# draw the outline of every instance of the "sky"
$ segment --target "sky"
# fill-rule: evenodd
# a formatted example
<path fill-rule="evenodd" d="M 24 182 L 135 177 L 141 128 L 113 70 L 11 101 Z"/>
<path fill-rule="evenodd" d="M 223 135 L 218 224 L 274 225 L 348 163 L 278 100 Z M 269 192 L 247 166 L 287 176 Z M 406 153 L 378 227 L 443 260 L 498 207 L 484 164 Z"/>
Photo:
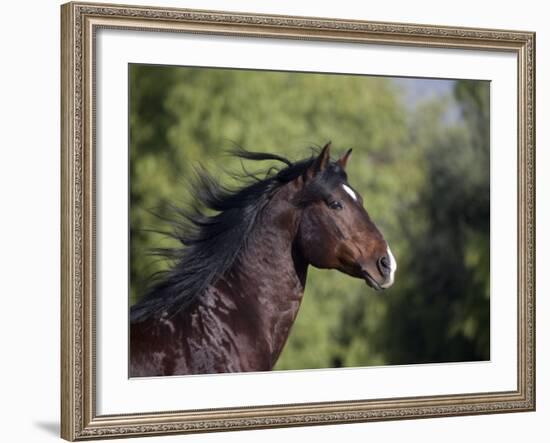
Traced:
<path fill-rule="evenodd" d="M 417 106 L 423 102 L 432 99 L 437 99 L 447 97 L 451 98 L 449 104 L 449 108 L 445 116 L 444 120 L 451 124 L 460 118 L 460 110 L 457 103 L 453 98 L 453 90 L 456 80 L 450 79 L 435 79 L 419 78 L 397 77 L 390 77 L 391 81 L 404 91 L 405 103 L 409 110 L 414 112 Z"/>

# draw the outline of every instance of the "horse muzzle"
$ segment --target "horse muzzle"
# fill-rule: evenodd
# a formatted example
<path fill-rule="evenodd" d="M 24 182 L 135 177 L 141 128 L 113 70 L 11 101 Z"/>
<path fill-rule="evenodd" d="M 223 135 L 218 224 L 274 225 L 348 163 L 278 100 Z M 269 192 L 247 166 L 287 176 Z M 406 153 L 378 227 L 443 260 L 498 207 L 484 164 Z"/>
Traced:
<path fill-rule="evenodd" d="M 365 269 L 363 269 L 362 272 L 362 276 L 365 281 L 366 281 L 367 285 L 376 290 L 377 291 L 384 289 L 384 288 L 377 280 L 373 278 L 369 272 Z"/>
<path fill-rule="evenodd" d="M 380 290 L 386 289 L 392 286 L 394 282 L 395 273 L 397 266 L 395 259 L 389 247 L 388 246 L 387 252 L 376 260 L 376 270 L 369 271 L 367 266 L 362 267 L 361 272 L 362 276 L 368 285 L 377 291 Z M 380 279 L 374 278 L 373 274 L 380 276 Z"/>

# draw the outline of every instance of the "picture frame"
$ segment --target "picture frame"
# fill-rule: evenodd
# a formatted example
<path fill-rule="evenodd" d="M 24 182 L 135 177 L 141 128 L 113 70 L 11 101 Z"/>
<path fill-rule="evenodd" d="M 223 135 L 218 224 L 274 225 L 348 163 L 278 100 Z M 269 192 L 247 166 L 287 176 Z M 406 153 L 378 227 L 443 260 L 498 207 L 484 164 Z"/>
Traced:
<path fill-rule="evenodd" d="M 62 142 L 61 211 L 62 264 L 61 325 L 61 436 L 70 441 L 101 438 L 139 436 L 314 425 L 529 411 L 535 410 L 535 37 L 532 32 L 463 28 L 443 26 L 371 22 L 336 19 L 283 16 L 70 2 L 61 7 L 61 73 L 62 91 L 61 138 Z M 217 407 L 213 406 L 178 410 L 170 408 L 145 412 L 131 410 L 105 414 L 98 413 L 97 338 L 97 251 L 102 247 L 97 232 L 97 214 L 101 204 L 96 197 L 96 188 L 105 171 L 97 171 L 97 110 L 96 105 L 98 82 L 96 67 L 98 32 L 106 29 L 122 32 L 161 33 L 234 38 L 254 38 L 287 42 L 326 42 L 334 44 L 378 45 L 389 48 L 421 48 L 428 51 L 461 50 L 513 54 L 517 68 L 517 145 L 517 288 L 516 293 L 517 343 L 513 342 L 516 358 L 516 389 L 494 390 L 448 394 L 380 397 L 323 401 L 290 402 Z"/>

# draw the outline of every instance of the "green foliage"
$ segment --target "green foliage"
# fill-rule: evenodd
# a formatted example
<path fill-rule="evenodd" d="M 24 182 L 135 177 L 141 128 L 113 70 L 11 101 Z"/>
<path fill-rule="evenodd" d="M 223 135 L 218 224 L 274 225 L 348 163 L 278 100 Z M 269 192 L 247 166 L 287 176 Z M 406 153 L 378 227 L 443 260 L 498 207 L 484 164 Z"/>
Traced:
<path fill-rule="evenodd" d="M 334 271 L 310 269 L 304 301 L 276 369 L 290 369 L 474 360 L 489 359 L 489 84 L 475 81 L 457 81 L 452 96 L 432 100 L 409 110 L 402 91 L 390 79 L 375 77 L 131 65 L 130 124 L 131 236 L 130 259 L 131 302 L 140 300 L 149 275 L 168 266 L 147 253 L 149 249 L 172 244 L 166 237 L 152 232 L 171 229 L 162 217 L 167 214 L 167 203 L 184 205 L 193 200 L 186 182 L 199 162 L 229 185 L 233 179 L 223 171 L 239 171 L 241 163 L 223 152 L 238 145 L 250 150 L 275 152 L 297 160 L 310 154 L 308 147 L 332 140 L 336 155 L 353 146 L 353 158 L 347 169 L 351 184 L 362 194 L 367 210 L 386 237 L 399 263 L 395 285 L 384 293 L 375 293 L 365 283 Z M 461 109 L 459 115 L 449 119 L 449 109 Z"/>

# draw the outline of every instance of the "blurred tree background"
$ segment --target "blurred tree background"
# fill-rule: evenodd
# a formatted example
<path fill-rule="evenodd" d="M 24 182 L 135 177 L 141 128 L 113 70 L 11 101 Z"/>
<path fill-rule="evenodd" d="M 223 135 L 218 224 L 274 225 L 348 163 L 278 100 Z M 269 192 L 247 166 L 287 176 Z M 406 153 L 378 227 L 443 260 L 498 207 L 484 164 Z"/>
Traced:
<path fill-rule="evenodd" d="M 240 171 L 240 162 L 224 153 L 236 146 L 281 154 L 295 160 L 311 155 L 309 147 L 332 140 L 334 157 L 352 146 L 354 156 L 348 168 L 349 182 L 362 194 L 367 210 L 390 244 L 398 263 L 395 286 L 382 293 L 375 292 L 363 282 L 334 271 L 309 269 L 305 298 L 276 369 L 289 369 L 488 360 L 490 356 L 490 204 L 489 83 L 484 81 L 392 79 L 379 77 L 134 65 L 130 65 L 130 270 L 131 304 L 142 297 L 150 275 L 168 265 L 147 253 L 150 249 L 171 244 L 171 240 L 150 230 L 169 230 L 164 219 L 168 204 L 185 205 L 192 201 L 187 182 L 198 163 L 228 184 L 233 181 L 224 171 Z M 436 93 L 414 95 L 422 89 Z"/>

